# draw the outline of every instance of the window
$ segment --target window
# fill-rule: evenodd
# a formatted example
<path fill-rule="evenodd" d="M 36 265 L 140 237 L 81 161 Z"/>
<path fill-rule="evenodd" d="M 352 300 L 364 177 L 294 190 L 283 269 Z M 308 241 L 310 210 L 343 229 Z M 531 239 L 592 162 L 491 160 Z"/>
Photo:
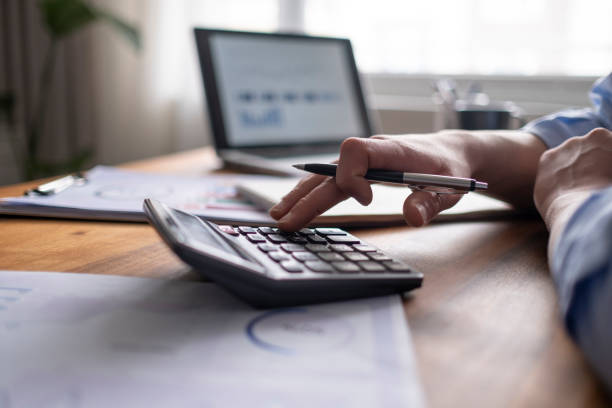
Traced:
<path fill-rule="evenodd" d="M 450 75 L 554 75 L 599 76 L 608 73 L 612 65 L 612 0 L 394 0 L 256 0 L 186 0 L 183 6 L 188 14 L 182 18 L 195 25 L 234 29 L 271 31 L 282 29 L 305 32 L 310 34 L 349 37 L 352 41 L 360 70 L 369 73 L 437 74 Z M 180 9 L 174 3 L 171 8 Z"/>
<path fill-rule="evenodd" d="M 227 29 L 259 31 L 273 31 L 278 29 L 279 24 L 279 2 L 284 0 L 259 0 L 255 1 L 245 0 L 224 0 L 221 2 L 218 0 L 188 0 L 190 6 L 188 10 L 190 16 L 189 19 L 193 25 L 212 27 Z"/>
<path fill-rule="evenodd" d="M 608 73 L 612 65 L 612 2 L 608 0 L 442 0 L 379 0 L 375 2 L 364 0 L 306 0 L 292 4 L 303 7 L 303 30 L 313 34 L 351 37 L 360 69 L 368 72 L 455 74 L 541 75 L 591 75 L 598 76 Z"/>

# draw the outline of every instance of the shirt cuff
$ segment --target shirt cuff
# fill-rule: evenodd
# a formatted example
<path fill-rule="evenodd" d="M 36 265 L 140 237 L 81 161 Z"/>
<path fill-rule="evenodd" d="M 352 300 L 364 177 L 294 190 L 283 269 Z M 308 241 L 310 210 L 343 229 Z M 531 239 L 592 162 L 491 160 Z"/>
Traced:
<path fill-rule="evenodd" d="M 542 117 L 531 122 L 524 126 L 521 130 L 535 135 L 541 139 L 548 148 L 554 148 L 573 136 L 583 136 L 593 129 L 604 125 L 590 108 L 583 109 L 567 110 Z"/>
<path fill-rule="evenodd" d="M 612 186 L 594 193 L 580 206 L 570 218 L 554 250 L 552 262 L 552 272 L 559 295 L 560 307 L 570 332 L 573 333 L 573 328 L 571 322 L 572 306 L 580 296 L 579 289 L 580 283 L 605 268 L 611 262 L 610 255 L 610 247 L 612 243 Z"/>

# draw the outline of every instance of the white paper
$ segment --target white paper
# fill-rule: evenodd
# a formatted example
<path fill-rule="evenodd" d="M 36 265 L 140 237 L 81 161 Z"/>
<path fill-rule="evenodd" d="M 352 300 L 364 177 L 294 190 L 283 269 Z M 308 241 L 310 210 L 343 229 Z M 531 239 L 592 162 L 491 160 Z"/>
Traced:
<path fill-rule="evenodd" d="M 324 212 L 318 219 L 322 223 L 326 218 L 337 217 L 374 219 L 378 216 L 396 216 L 403 223 L 403 204 L 405 200 L 413 191 L 407 186 L 372 184 L 373 200 L 368 206 L 364 206 L 352 198 L 341 202 Z M 441 212 L 434 220 L 465 219 L 488 216 L 515 214 L 515 211 L 511 205 L 503 201 L 478 193 L 472 192 L 463 196 L 456 205 Z M 236 187 L 241 194 L 257 204 L 261 209 L 268 210 L 279 202 L 285 194 L 293 188 L 300 179 L 280 178 L 267 178 L 259 181 L 254 185 L 248 182 L 240 183 Z"/>
<path fill-rule="evenodd" d="M 10 407 L 375 407 L 420 407 L 423 403 L 411 342 L 400 299 L 396 296 L 284 309 L 260 310 L 253 309 L 212 284 L 110 276 L 38 272 L 5 272 L 0 272 L 0 407 Z"/>
<path fill-rule="evenodd" d="M 238 195 L 234 187 L 238 182 L 255 183 L 270 178 L 265 176 L 210 175 L 199 177 L 191 177 L 154 173 L 137 172 L 102 166 L 97 166 L 87 173 L 87 183 L 81 186 L 75 185 L 55 195 L 45 196 L 25 196 L 0 199 L 0 212 L 18 214 L 63 217 L 108 219 L 141 220 L 145 219 L 142 207 L 144 198 L 156 198 L 172 207 L 217 221 L 267 224 L 274 223 L 269 215 Z"/>

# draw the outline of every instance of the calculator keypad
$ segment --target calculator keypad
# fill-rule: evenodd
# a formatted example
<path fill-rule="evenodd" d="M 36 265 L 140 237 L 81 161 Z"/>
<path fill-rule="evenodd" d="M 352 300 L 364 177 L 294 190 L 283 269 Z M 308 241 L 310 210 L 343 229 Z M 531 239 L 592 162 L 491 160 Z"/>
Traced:
<path fill-rule="evenodd" d="M 309 252 L 294 252 L 293 251 L 292 256 L 299 261 L 303 262 L 310 261 L 318 261 L 319 257 L 313 253 Z"/>
<path fill-rule="evenodd" d="M 347 259 L 351 261 L 368 261 L 370 258 L 364 254 L 359 252 L 347 252 L 342 255 Z"/>
<path fill-rule="evenodd" d="M 300 274 L 306 272 L 321 274 L 352 274 L 411 273 L 410 267 L 401 262 L 396 261 L 376 248 L 361 241 L 356 237 L 338 228 L 318 228 L 314 229 L 306 228 L 294 233 L 286 233 L 272 227 L 261 227 L 257 228 L 244 226 L 237 227 L 225 226 L 220 226 L 221 230 L 231 235 L 242 235 L 262 252 L 289 274 Z"/>

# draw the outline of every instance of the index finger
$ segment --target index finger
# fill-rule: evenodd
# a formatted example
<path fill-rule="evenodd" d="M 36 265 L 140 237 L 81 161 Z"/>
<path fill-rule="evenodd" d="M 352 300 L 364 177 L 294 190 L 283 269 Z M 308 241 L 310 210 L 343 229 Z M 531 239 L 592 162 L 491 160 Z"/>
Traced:
<path fill-rule="evenodd" d="M 314 188 L 305 196 L 299 199 L 293 206 L 290 211 L 278 221 L 279 228 L 286 231 L 295 231 L 300 229 L 313 219 L 320 215 L 328 209 L 340 202 L 346 200 L 349 196 L 339 189 L 334 179 L 324 176 L 325 180 Z"/>
<path fill-rule="evenodd" d="M 306 196 L 316 187 L 327 179 L 327 176 L 319 175 L 311 175 L 300 180 L 296 186 L 287 194 L 281 199 L 281 201 L 271 208 L 269 212 L 272 217 L 277 220 L 286 215 L 298 201 Z"/>

